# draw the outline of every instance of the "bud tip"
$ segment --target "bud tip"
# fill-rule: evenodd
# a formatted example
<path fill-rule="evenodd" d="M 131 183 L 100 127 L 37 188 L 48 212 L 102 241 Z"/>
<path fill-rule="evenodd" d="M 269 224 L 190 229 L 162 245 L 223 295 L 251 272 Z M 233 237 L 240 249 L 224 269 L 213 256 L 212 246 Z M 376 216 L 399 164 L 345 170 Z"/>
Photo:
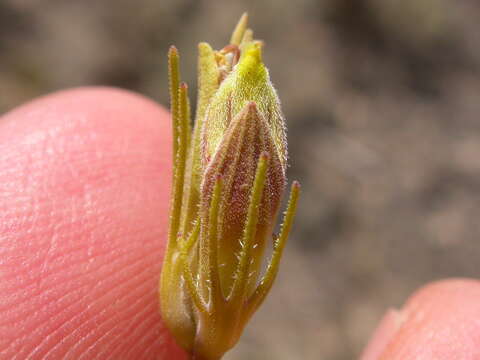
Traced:
<path fill-rule="evenodd" d="M 248 12 L 244 12 L 241 16 L 237 24 L 237 27 L 240 26 L 244 28 L 246 28 L 249 21 L 249 19 Z"/>
<path fill-rule="evenodd" d="M 260 160 L 264 161 L 268 161 L 270 158 L 270 154 L 267 152 L 262 152 L 260 155 Z"/>
<path fill-rule="evenodd" d="M 302 189 L 301 188 L 301 187 L 300 183 L 296 180 L 294 182 L 293 180 L 292 187 L 293 188 L 294 188 L 298 190 Z"/>

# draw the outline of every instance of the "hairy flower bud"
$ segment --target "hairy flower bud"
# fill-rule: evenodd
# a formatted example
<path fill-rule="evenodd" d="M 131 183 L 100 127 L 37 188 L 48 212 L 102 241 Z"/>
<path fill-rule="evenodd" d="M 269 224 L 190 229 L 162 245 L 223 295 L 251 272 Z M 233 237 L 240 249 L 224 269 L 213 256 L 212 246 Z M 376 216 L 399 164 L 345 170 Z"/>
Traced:
<path fill-rule="evenodd" d="M 163 318 L 178 343 L 197 360 L 219 360 L 238 340 L 247 322 L 266 297 L 275 279 L 281 257 L 293 220 L 299 193 L 299 184 L 294 182 L 279 237 L 273 237 L 273 253 L 262 279 L 258 281 L 265 245 L 272 237 L 272 231 L 286 183 L 287 150 L 284 120 L 276 92 L 269 79 L 268 71 L 262 62 L 260 42 L 253 40 L 253 32 L 247 28 L 247 18 L 244 14 L 232 35 L 231 44 L 216 52 L 206 43 L 199 44 L 199 86 L 197 112 L 193 134 L 189 132 L 189 103 L 186 85 L 180 82 L 178 63 L 178 53 L 174 47 L 169 51 L 170 83 L 174 140 L 174 175 L 169 237 L 160 283 L 160 301 Z"/>
<path fill-rule="evenodd" d="M 251 101 L 246 103 L 242 110 L 232 118 L 210 160 L 206 165 L 203 179 L 200 217 L 207 217 L 210 200 L 216 178 L 220 175 L 223 181 L 223 192 L 220 201 L 220 210 L 223 216 L 219 221 L 218 228 L 220 243 L 218 247 L 218 260 L 220 265 L 220 276 L 223 288 L 230 289 L 234 280 L 235 266 L 237 262 L 237 258 L 242 246 L 242 240 L 251 192 L 260 155 L 263 153 L 268 155 L 269 162 L 262 199 L 258 211 L 258 219 L 249 275 L 249 288 L 253 287 L 256 283 L 258 271 L 261 261 L 266 239 L 271 237 L 273 223 L 284 191 L 286 182 L 285 169 L 282 162 L 283 154 L 279 154 L 271 129 L 264 117 L 260 112 L 255 102 Z M 208 138 L 208 134 L 204 132 L 204 137 Z M 211 108 L 209 114 L 215 111 Z"/>
<path fill-rule="evenodd" d="M 254 42 L 245 45 L 245 49 L 241 55 L 240 61 L 226 79 L 221 83 L 220 87 L 211 100 L 204 120 L 202 137 L 203 145 L 202 152 L 204 165 L 208 164 L 212 155 L 215 151 L 231 121 L 245 106 L 249 102 L 254 102 L 258 108 L 258 113 L 262 115 L 267 123 L 274 144 L 282 165 L 285 169 L 287 158 L 287 148 L 284 117 L 281 111 L 279 99 L 269 77 L 268 71 L 261 60 L 261 44 Z"/>

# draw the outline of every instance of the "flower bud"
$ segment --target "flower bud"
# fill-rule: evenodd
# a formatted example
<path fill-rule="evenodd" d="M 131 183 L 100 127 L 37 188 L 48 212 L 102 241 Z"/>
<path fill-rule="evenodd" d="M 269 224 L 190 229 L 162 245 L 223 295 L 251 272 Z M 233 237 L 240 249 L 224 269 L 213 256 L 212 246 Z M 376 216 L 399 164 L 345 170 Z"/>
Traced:
<path fill-rule="evenodd" d="M 163 319 L 177 341 L 194 359 L 217 360 L 237 342 L 247 322 L 266 297 L 277 274 L 279 263 L 293 220 L 299 193 L 299 184 L 294 182 L 279 236 L 272 236 L 272 231 L 286 183 L 287 150 L 285 124 L 277 94 L 270 81 L 268 71 L 261 60 L 261 44 L 253 39 L 253 32 L 247 28 L 247 18 L 244 14 L 232 35 L 231 44 L 216 52 L 206 43 L 200 44 L 198 101 L 194 130 L 190 135 L 190 110 L 186 84 L 181 83 L 176 49 L 170 50 L 170 87 L 174 136 L 174 174 L 169 236 L 160 283 L 160 302 Z M 265 245 L 273 237 L 273 253 L 262 279 L 258 281 Z"/>
<path fill-rule="evenodd" d="M 255 41 L 246 45 L 239 62 L 234 69 L 222 83 L 210 102 L 203 125 L 202 138 L 203 144 L 202 151 L 204 167 L 208 164 L 230 123 L 248 102 L 254 102 L 259 112 L 264 118 L 270 130 L 271 136 L 282 165 L 285 169 L 287 158 L 287 148 L 285 126 L 285 121 L 280 107 L 280 103 L 276 92 L 270 80 L 268 71 L 261 60 L 261 45 Z"/>
<path fill-rule="evenodd" d="M 201 212 L 201 218 L 207 217 L 211 195 L 216 178 L 220 175 L 223 181 L 223 192 L 220 202 L 220 211 L 222 216 L 218 226 L 218 259 L 220 266 L 220 276 L 223 288 L 228 289 L 232 286 L 234 279 L 237 257 L 241 249 L 250 196 L 254 181 L 258 162 L 261 154 L 267 154 L 269 162 L 262 199 L 258 211 L 258 219 L 249 275 L 249 284 L 251 289 L 256 283 L 258 270 L 261 263 L 266 240 L 271 238 L 273 223 L 286 185 L 285 170 L 282 162 L 283 156 L 279 154 L 270 126 L 260 112 L 255 102 L 251 101 L 245 104 L 243 108 L 230 122 L 205 169 L 202 187 Z M 211 107 L 210 114 L 214 111 Z"/>

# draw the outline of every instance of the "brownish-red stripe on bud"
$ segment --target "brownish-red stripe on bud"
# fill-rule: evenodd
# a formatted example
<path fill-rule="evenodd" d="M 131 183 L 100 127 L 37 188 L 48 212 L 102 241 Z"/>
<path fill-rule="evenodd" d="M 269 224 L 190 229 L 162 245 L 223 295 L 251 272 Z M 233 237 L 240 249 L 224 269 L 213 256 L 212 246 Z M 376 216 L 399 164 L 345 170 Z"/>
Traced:
<path fill-rule="evenodd" d="M 218 223 L 219 244 L 218 249 L 218 259 L 220 266 L 220 273 L 223 289 L 229 289 L 233 280 L 233 274 L 235 267 L 238 262 L 236 258 L 242 246 L 241 242 L 244 230 L 249 201 L 259 157 L 263 153 L 269 155 L 269 164 L 264 191 L 259 211 L 259 216 L 254 247 L 254 255 L 251 270 L 255 273 L 260 265 L 266 238 L 270 238 L 274 220 L 285 188 L 286 181 L 284 169 L 269 127 L 263 116 L 259 111 L 255 102 L 248 102 L 244 107 L 232 120 L 205 171 L 202 186 L 201 213 L 202 223 L 208 223 L 208 211 L 212 192 L 216 177 L 221 174 L 223 181 L 223 190 L 220 202 L 220 212 L 222 216 Z M 258 276 L 252 273 L 251 281 L 252 285 Z"/>

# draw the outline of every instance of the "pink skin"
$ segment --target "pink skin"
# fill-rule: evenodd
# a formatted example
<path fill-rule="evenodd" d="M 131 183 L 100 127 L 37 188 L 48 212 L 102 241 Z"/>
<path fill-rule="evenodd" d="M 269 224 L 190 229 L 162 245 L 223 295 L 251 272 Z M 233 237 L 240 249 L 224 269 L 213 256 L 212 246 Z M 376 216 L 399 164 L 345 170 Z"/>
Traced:
<path fill-rule="evenodd" d="M 170 124 L 168 113 L 150 100 L 122 90 L 96 88 L 61 92 L 36 100 L 5 115 L 0 122 L 0 359 L 186 359 L 165 330 L 158 311 L 157 287 L 165 241 L 171 177 Z"/>
<path fill-rule="evenodd" d="M 426 286 L 415 293 L 407 302 L 401 311 L 389 311 L 377 329 L 361 360 L 480 360 L 480 281 L 465 279 L 451 279 L 436 282 Z"/>
<path fill-rule="evenodd" d="M 34 101 L 2 116 L 0 124 L 0 359 L 153 359 L 186 360 L 185 354 L 175 345 L 162 323 L 158 312 L 157 283 L 165 244 L 171 175 L 170 122 L 167 112 L 149 100 L 125 91 L 102 88 L 92 88 L 60 92 Z M 389 311 L 364 353 L 361 360 L 427 360 L 480 359 L 480 283 L 472 280 L 451 280 L 430 285 L 416 293 L 401 312 Z"/>

